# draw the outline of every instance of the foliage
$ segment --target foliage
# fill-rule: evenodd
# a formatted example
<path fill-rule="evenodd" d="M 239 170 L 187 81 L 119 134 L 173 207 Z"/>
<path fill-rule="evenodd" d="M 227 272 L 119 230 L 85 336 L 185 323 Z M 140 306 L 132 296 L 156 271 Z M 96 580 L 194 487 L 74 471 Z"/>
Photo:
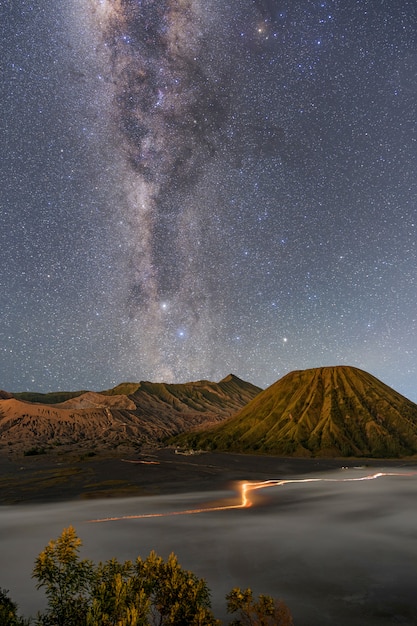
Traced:
<path fill-rule="evenodd" d="M 281 600 L 276 600 L 267 595 L 260 595 L 257 601 L 254 600 L 252 590 L 249 588 L 243 591 L 239 588 L 235 588 L 226 596 L 227 604 L 227 609 L 229 613 L 238 613 L 238 618 L 230 624 L 234 626 L 293 626 L 293 621 L 288 608 Z"/>
<path fill-rule="evenodd" d="M 88 560 L 80 560 L 78 554 L 82 541 L 77 537 L 74 527 L 65 528 L 58 540 L 51 540 L 37 558 L 32 576 L 38 580 L 37 589 L 44 587 L 48 602 L 48 608 L 46 614 L 39 617 L 38 622 L 43 625 L 60 626 L 78 626 L 85 621 L 88 609 L 89 596 L 94 576 L 93 563 Z"/>
<path fill-rule="evenodd" d="M 140 556 L 134 564 L 130 561 L 120 564 L 115 558 L 98 566 L 96 574 L 96 583 L 92 594 L 93 600 L 87 621 L 88 626 L 110 625 L 115 626 L 122 624 L 126 626 L 187 624 L 198 626 L 213 625 L 217 623 L 210 610 L 210 598 L 207 586 L 203 579 L 198 579 L 193 573 L 181 568 L 175 555 L 171 554 L 166 562 L 153 551 L 144 561 Z"/>
<path fill-rule="evenodd" d="M 8 596 L 8 590 L 0 588 L 0 624 L 3 626 L 24 626 L 28 623 L 17 615 L 17 606 Z"/>
<path fill-rule="evenodd" d="M 46 452 L 45 448 L 41 447 L 33 447 L 23 452 L 24 456 L 34 456 L 46 454 Z"/>
<path fill-rule="evenodd" d="M 174 554 L 170 555 L 166 561 L 152 551 L 147 558 L 122 563 L 113 558 L 96 566 L 89 560 L 80 558 L 79 551 L 82 543 L 72 526 L 64 530 L 58 539 L 50 541 L 36 559 L 33 576 L 37 581 L 37 588 L 44 588 L 47 600 L 47 609 L 36 617 L 36 626 L 220 626 L 220 621 L 215 618 L 211 610 L 210 593 L 205 580 L 182 568 Z M 243 591 L 235 587 L 226 598 L 228 613 L 238 613 L 238 619 L 232 622 L 235 626 L 293 626 L 291 615 L 284 603 L 262 594 L 256 602 L 250 589 Z M 17 617 L 17 608 L 7 595 L 7 590 L 0 590 L 0 626 L 28 626 L 29 622 Z"/>

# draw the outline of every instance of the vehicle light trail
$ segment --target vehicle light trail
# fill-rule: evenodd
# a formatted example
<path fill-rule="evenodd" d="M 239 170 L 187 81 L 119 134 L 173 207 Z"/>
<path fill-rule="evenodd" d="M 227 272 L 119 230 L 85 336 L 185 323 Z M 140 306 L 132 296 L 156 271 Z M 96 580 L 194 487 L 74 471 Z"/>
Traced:
<path fill-rule="evenodd" d="M 253 503 L 249 496 L 250 492 L 271 487 L 285 486 L 291 484 L 299 484 L 323 482 L 333 482 L 337 483 L 367 481 L 390 476 L 415 476 L 417 472 L 377 472 L 377 473 L 351 478 L 314 478 L 292 479 L 273 479 L 256 482 L 252 482 L 248 481 L 239 483 L 240 498 L 240 502 L 236 504 L 229 504 L 214 506 L 207 506 L 202 508 L 190 509 L 158 513 L 152 513 L 111 517 L 99 519 L 88 520 L 88 523 L 99 523 L 138 519 L 178 516 L 183 515 L 192 515 L 211 512 L 238 509 L 243 509 L 251 507 Z"/>

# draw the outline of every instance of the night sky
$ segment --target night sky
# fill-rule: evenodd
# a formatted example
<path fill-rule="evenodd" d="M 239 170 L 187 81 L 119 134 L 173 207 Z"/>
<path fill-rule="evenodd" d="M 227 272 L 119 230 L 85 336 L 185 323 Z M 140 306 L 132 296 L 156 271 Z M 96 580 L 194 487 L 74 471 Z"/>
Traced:
<path fill-rule="evenodd" d="M 105 389 L 125 380 L 180 382 L 202 379 L 219 380 L 231 372 L 264 388 L 291 370 L 342 364 L 361 367 L 417 402 L 417 5 L 411 0 L 70 0 L 0 0 L 1 55 L 0 176 L 0 387 L 9 391 Z"/>

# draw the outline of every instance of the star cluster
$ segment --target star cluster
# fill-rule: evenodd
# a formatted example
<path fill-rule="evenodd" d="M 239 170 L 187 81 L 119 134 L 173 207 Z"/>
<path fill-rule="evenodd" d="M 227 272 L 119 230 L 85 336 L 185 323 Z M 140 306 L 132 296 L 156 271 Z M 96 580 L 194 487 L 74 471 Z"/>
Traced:
<path fill-rule="evenodd" d="M 417 9 L 410 0 L 389 2 L 304 0 L 238 0 L 230 4 L 214 0 L 71 0 L 67 3 L 23 0 L 19 3 L 0 2 L 2 65 L 0 200 L 0 387 L 11 390 L 102 389 L 124 380 L 162 380 L 219 379 L 230 372 L 265 387 L 290 370 L 346 363 L 363 368 L 417 402 L 416 195 Z"/>

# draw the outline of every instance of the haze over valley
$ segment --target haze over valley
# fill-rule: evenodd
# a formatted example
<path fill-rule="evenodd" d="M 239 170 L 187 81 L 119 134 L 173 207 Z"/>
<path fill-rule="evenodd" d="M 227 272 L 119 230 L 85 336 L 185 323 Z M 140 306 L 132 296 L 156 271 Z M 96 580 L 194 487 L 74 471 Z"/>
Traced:
<path fill-rule="evenodd" d="M 92 519 L 167 513 L 239 501 L 232 489 L 136 498 L 84 501 L 16 507 L 2 507 L 0 521 L 1 585 L 7 587 L 25 615 L 33 614 L 42 603 L 30 576 L 35 558 L 51 537 L 57 537 L 65 526 L 73 524 L 84 543 L 82 554 L 97 561 L 112 558 L 133 559 L 139 554 L 144 557 L 153 549 L 166 558 L 171 551 L 175 552 L 183 566 L 206 578 L 213 593 L 213 605 L 217 616 L 224 618 L 224 595 L 235 585 L 284 599 L 292 612 L 296 626 L 353 626 L 391 626 L 395 623 L 409 625 L 413 623 L 417 610 L 414 576 L 417 559 L 415 521 L 417 514 L 415 493 L 417 486 L 415 471 L 405 466 L 387 471 L 403 474 L 356 482 L 330 482 L 296 483 L 257 492 L 255 505 L 248 509 L 134 519 L 97 524 L 85 523 Z M 336 481 L 366 476 L 385 469 L 381 468 L 326 471 L 307 475 Z M 278 460 L 270 476 L 282 477 L 281 465 Z"/>

